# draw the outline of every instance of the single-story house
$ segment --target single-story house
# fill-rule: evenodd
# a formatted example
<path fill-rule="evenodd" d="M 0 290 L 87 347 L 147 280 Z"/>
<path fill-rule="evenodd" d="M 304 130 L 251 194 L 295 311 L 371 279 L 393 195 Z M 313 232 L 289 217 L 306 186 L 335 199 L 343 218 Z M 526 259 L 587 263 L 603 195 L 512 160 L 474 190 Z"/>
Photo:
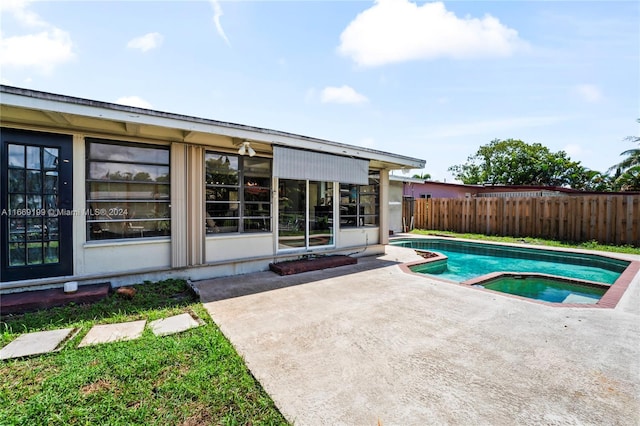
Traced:
<path fill-rule="evenodd" d="M 0 292 L 59 286 L 68 281 L 78 281 L 80 285 L 109 281 L 115 286 L 170 277 L 199 279 L 265 270 L 271 262 L 309 255 L 382 253 L 389 237 L 389 171 L 400 169 L 422 169 L 425 163 L 421 159 L 278 131 L 31 90 L 2 85 L 0 89 L 1 101 L 0 190 Z"/>

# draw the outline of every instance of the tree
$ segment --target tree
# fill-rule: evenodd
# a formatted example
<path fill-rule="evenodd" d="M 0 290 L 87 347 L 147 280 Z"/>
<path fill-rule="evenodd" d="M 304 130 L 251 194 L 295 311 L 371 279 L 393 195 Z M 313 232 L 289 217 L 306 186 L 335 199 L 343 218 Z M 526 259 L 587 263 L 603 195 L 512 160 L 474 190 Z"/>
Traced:
<path fill-rule="evenodd" d="M 628 157 L 613 166 L 608 170 L 611 171 L 616 170 L 617 176 L 614 183 L 616 189 L 624 191 L 635 191 L 640 190 L 640 184 L 639 180 L 640 170 L 640 148 L 632 148 L 619 154 Z M 640 146 L 640 136 L 628 136 L 623 139 L 637 144 Z M 640 123 L 640 118 L 636 121 Z"/>
<path fill-rule="evenodd" d="M 424 173 L 420 174 L 415 174 L 411 177 L 418 179 L 429 180 L 431 179 L 431 175 L 428 173 Z"/>
<path fill-rule="evenodd" d="M 637 165 L 628 169 L 617 178 L 614 183 L 617 189 L 624 191 L 640 191 L 640 165 Z"/>
<path fill-rule="evenodd" d="M 450 166 L 449 171 L 466 184 L 514 185 L 573 186 L 580 186 L 585 180 L 586 169 L 578 162 L 571 160 L 564 151 L 553 152 L 539 143 L 528 144 L 520 140 L 509 139 L 505 140 L 495 139 L 487 145 L 481 146 L 477 152 L 468 158 L 465 164 Z"/>
<path fill-rule="evenodd" d="M 575 189 L 587 191 L 605 192 L 614 190 L 614 178 L 608 174 L 585 168 L 582 174 L 575 176 L 571 187 Z"/>

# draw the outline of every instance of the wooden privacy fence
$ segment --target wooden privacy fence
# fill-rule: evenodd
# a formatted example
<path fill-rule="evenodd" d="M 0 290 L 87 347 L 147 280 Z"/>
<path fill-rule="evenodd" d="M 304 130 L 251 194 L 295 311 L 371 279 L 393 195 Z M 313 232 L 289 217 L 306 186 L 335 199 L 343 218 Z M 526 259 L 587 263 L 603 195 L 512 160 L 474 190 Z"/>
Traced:
<path fill-rule="evenodd" d="M 414 206 L 414 228 L 434 230 L 447 230 L 456 232 L 519 237 L 536 237 L 556 240 L 581 242 L 595 240 L 601 243 L 640 246 L 640 195 L 608 195 L 588 196 L 579 196 L 481 198 L 416 199 Z"/>

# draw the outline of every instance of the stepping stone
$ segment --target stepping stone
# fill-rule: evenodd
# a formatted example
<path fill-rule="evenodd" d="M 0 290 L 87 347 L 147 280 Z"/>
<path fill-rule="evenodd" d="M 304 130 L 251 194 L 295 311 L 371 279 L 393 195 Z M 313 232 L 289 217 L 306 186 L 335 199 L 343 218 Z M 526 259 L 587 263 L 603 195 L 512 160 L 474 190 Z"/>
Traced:
<path fill-rule="evenodd" d="M 163 336 L 177 333 L 196 327 L 202 324 L 197 321 L 188 313 L 178 315 L 174 316 L 165 319 L 161 319 L 150 322 L 149 326 L 154 334 L 157 336 Z"/>
<path fill-rule="evenodd" d="M 37 355 L 55 351 L 60 345 L 72 332 L 74 328 L 67 328 L 56 330 L 28 333 L 20 336 L 0 350 L 0 359 L 4 360 L 14 358 L 28 356 Z"/>
<path fill-rule="evenodd" d="M 137 339 L 142 335 L 147 320 L 140 320 L 131 322 L 101 325 L 97 325 L 93 326 L 77 347 L 81 347 L 104 343 Z"/>

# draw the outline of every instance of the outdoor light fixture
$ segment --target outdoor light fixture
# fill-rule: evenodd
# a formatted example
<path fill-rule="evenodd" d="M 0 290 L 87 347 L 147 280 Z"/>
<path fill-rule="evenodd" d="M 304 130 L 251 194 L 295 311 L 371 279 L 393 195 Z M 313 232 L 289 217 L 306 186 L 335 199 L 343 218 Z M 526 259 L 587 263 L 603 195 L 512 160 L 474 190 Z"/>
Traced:
<path fill-rule="evenodd" d="M 240 155 L 244 155 L 248 154 L 251 157 L 255 156 L 256 153 L 254 149 L 250 146 L 250 142 L 245 140 L 245 141 L 241 143 L 238 150 L 238 154 Z"/>

